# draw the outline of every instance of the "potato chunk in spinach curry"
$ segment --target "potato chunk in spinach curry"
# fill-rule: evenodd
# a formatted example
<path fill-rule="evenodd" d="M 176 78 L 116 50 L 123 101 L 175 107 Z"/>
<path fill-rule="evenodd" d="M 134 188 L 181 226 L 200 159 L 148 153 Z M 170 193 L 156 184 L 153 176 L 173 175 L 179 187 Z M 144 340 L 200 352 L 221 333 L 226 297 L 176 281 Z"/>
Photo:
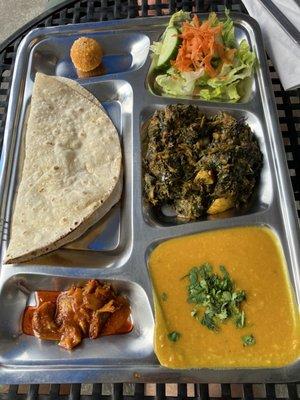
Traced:
<path fill-rule="evenodd" d="M 143 165 L 144 171 L 144 193 L 147 200 L 153 205 L 159 207 L 166 205 L 173 207 L 178 217 L 190 220 L 198 218 L 206 214 L 215 214 L 233 207 L 242 208 L 248 201 L 258 180 L 262 166 L 263 158 L 256 137 L 243 119 L 238 120 L 223 111 L 212 117 L 206 115 L 195 105 L 169 105 L 155 112 L 149 122 L 145 136 Z"/>

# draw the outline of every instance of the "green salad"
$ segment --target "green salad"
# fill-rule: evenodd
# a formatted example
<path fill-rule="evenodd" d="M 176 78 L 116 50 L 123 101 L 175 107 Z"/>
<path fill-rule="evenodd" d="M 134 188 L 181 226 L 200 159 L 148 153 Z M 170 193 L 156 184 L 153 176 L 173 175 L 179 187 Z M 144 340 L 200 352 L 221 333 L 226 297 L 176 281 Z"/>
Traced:
<path fill-rule="evenodd" d="M 225 10 L 225 20 L 220 20 L 215 13 L 211 13 L 206 21 L 202 22 L 195 14 L 193 18 L 189 12 L 179 11 L 172 16 L 160 42 L 154 42 L 151 49 L 155 55 L 155 66 L 158 73 L 155 79 L 155 85 L 164 93 L 179 96 L 194 95 L 206 100 L 212 100 L 232 102 L 236 102 L 245 95 L 256 63 L 255 53 L 250 51 L 249 45 L 245 39 L 237 43 L 235 35 L 233 22 L 229 15 L 229 11 Z"/>

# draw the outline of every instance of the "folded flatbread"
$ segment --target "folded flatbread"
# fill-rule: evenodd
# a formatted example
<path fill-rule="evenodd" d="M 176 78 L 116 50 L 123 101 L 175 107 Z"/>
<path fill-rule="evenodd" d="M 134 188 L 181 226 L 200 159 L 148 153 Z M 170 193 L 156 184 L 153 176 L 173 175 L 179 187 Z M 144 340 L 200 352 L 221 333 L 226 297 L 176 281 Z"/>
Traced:
<path fill-rule="evenodd" d="M 79 237 L 92 225 L 108 212 L 111 207 L 120 199 L 122 188 L 122 155 L 118 134 L 113 124 L 98 101 L 92 94 L 75 82 L 69 79 L 49 76 L 37 72 L 35 80 L 23 150 L 23 165 L 21 166 L 19 182 L 12 219 L 9 244 L 4 262 L 9 263 L 23 262 L 54 250 Z"/>

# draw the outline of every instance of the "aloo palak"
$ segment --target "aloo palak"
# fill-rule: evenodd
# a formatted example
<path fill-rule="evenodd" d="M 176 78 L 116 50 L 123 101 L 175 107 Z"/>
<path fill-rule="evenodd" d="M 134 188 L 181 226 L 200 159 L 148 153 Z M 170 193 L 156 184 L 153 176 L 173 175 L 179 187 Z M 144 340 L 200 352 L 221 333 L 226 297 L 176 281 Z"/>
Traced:
<path fill-rule="evenodd" d="M 154 289 L 156 322 L 155 327 L 155 352 L 161 364 L 173 368 L 212 367 L 275 367 L 289 364 L 300 356 L 300 334 L 299 311 L 289 285 L 285 263 L 280 245 L 277 239 L 270 229 L 257 227 L 246 227 L 221 230 L 169 240 L 156 247 L 149 257 L 149 266 Z"/>

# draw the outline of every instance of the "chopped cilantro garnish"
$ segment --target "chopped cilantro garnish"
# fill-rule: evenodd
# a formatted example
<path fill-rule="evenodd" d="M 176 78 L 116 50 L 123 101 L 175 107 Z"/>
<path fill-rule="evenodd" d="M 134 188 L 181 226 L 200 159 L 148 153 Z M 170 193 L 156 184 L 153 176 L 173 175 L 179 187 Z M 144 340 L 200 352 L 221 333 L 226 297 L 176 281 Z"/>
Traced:
<path fill-rule="evenodd" d="M 196 304 L 196 308 L 192 309 L 191 315 L 210 330 L 219 331 L 219 324 L 229 319 L 233 320 L 237 328 L 241 328 L 245 326 L 245 315 L 241 308 L 242 302 L 246 299 L 246 295 L 244 291 L 235 289 L 235 285 L 228 272 L 224 266 L 220 266 L 220 274 L 213 273 L 213 268 L 208 262 L 200 266 L 192 268 L 186 276 L 189 280 L 188 291 L 188 303 Z M 201 317 L 199 313 L 201 307 L 204 309 Z"/>
<path fill-rule="evenodd" d="M 197 317 L 197 310 L 195 309 L 194 308 L 191 312 L 191 316 L 193 317 Z"/>
<path fill-rule="evenodd" d="M 178 341 L 181 335 L 181 334 L 175 331 L 172 332 L 167 335 L 167 336 L 170 341 L 174 342 Z"/>
<path fill-rule="evenodd" d="M 255 344 L 256 342 L 256 341 L 255 337 L 251 334 L 250 335 L 246 335 L 241 338 L 243 343 L 243 346 L 251 346 Z"/>
<path fill-rule="evenodd" d="M 161 295 L 162 302 L 163 301 L 167 301 L 168 297 L 167 293 L 163 292 Z"/>
<path fill-rule="evenodd" d="M 214 317 L 213 313 L 209 312 L 205 312 L 201 320 L 201 324 L 207 327 L 208 329 L 216 331 L 218 330 L 218 327 L 216 325 L 214 321 Z"/>

